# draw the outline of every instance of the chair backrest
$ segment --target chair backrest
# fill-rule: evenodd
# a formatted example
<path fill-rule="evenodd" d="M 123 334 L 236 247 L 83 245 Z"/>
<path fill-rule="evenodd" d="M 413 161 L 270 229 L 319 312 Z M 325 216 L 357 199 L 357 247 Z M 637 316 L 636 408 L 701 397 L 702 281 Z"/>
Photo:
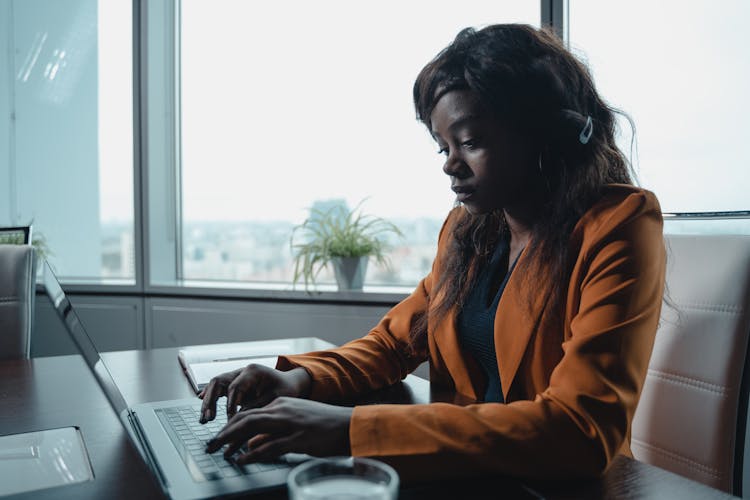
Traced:
<path fill-rule="evenodd" d="M 30 346 L 31 334 L 33 326 L 36 279 L 36 260 L 33 248 L 29 245 L 10 245 L 0 244 L 0 360 L 19 359 L 28 359 L 30 352 Z"/>
<path fill-rule="evenodd" d="M 748 393 L 746 364 L 750 326 L 750 236 L 728 235 L 669 235 L 665 237 L 667 249 L 667 267 L 665 299 L 646 381 L 633 423 L 631 448 L 636 458 L 734 494 L 741 494 Z"/>

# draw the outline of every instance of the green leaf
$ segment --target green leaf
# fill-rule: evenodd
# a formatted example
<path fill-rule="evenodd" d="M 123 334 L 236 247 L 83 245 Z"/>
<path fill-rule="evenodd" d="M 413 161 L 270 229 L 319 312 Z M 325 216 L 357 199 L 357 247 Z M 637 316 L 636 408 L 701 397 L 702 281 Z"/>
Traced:
<path fill-rule="evenodd" d="M 365 200 L 362 200 L 351 210 L 339 205 L 325 211 L 315 208 L 310 210 L 310 217 L 299 225 L 294 227 L 290 239 L 290 247 L 295 258 L 294 285 L 302 278 L 306 291 L 309 285 L 314 283 L 322 269 L 326 268 L 333 257 L 351 257 L 372 256 L 381 264 L 388 266 L 389 262 L 385 254 L 388 249 L 386 238 L 391 235 L 401 238 L 403 234 L 395 224 L 375 216 L 362 213 L 361 208 Z"/>

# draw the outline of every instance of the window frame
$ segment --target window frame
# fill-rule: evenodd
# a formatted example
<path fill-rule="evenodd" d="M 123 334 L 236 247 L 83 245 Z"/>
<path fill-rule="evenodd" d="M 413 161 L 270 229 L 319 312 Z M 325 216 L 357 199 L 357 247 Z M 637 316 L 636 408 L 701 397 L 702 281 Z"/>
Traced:
<path fill-rule="evenodd" d="M 133 1 L 133 103 L 135 284 L 121 285 L 87 282 L 66 282 L 66 288 L 75 293 L 119 295 L 137 295 L 153 297 L 187 296 L 205 298 L 222 298 L 285 302 L 370 305 L 395 304 L 410 294 L 413 287 L 365 287 L 364 291 L 338 291 L 333 287 L 324 287 L 309 293 L 301 289 L 275 289 L 269 284 L 256 283 L 184 280 L 182 270 L 181 165 L 180 90 L 180 30 L 180 0 L 165 0 L 161 2 Z M 568 44 L 568 0 L 541 0 L 541 26 L 549 26 Z M 664 213 L 665 220 L 708 220 L 732 218 L 750 218 L 750 210 L 736 212 Z"/>

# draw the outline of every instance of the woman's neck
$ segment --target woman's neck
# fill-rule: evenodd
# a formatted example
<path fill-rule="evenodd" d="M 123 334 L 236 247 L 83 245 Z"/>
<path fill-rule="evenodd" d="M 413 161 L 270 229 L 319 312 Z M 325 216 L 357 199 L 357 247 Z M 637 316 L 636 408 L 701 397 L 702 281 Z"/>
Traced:
<path fill-rule="evenodd" d="M 505 219 L 509 230 L 510 235 L 511 253 L 514 248 L 519 249 L 525 247 L 531 236 L 531 230 L 533 226 L 534 218 L 529 212 L 517 211 L 510 211 L 506 209 L 504 212 Z"/>

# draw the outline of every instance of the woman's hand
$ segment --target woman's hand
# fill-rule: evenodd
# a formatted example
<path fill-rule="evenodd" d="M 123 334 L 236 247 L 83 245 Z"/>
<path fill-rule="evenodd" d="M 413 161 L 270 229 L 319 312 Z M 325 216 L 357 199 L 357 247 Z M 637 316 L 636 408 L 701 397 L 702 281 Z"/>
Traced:
<path fill-rule="evenodd" d="M 296 368 L 287 372 L 279 371 L 263 365 L 251 364 L 244 368 L 222 374 L 214 377 L 198 396 L 203 399 L 200 422 L 204 423 L 214 419 L 216 414 L 216 401 L 222 396 L 227 396 L 227 418 L 234 416 L 239 405 L 243 409 L 255 408 L 264 406 L 279 396 L 304 397 L 309 393 L 312 382 L 310 376 L 304 368 Z"/>
<path fill-rule="evenodd" d="M 268 461 L 289 452 L 302 453 L 317 456 L 350 455 L 349 424 L 353 408 L 341 407 L 303 399 L 284 397 L 279 397 L 266 406 L 242 411 L 236 414 L 216 436 L 208 442 L 206 451 L 211 454 L 227 443 L 224 455 L 229 458 L 247 442 L 247 451 L 234 459 L 241 464 L 257 461 Z"/>

